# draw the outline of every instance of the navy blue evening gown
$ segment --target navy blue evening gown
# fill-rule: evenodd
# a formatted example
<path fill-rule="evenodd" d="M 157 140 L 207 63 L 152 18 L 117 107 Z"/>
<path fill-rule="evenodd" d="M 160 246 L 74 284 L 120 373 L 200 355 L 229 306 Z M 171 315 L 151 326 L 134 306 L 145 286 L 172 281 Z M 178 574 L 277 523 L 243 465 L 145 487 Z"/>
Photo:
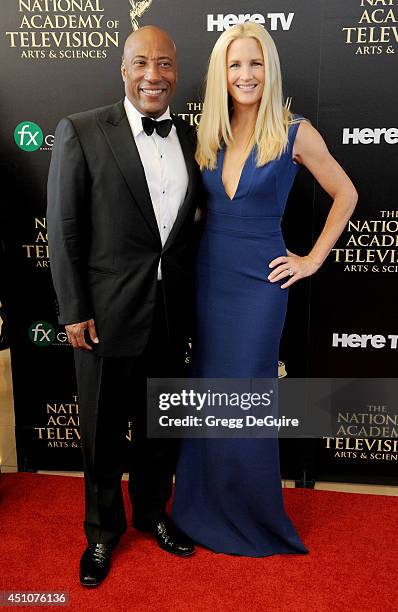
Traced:
<path fill-rule="evenodd" d="M 251 152 L 243 168 L 235 196 L 231 199 L 227 196 L 221 179 L 224 149 L 219 150 L 217 169 L 203 172 L 208 207 L 206 225 L 198 251 L 196 285 L 197 336 L 194 348 L 194 376 L 213 378 L 276 378 L 279 344 L 285 318 L 288 292 L 280 287 L 281 283 L 270 283 L 267 279 L 270 260 L 287 253 L 279 225 L 288 196 L 299 166 L 292 161 L 292 149 L 299 122 L 289 126 L 289 142 L 285 153 L 278 159 L 258 168 L 255 164 L 255 147 Z M 177 469 L 173 513 L 174 522 L 196 542 L 218 552 L 257 557 L 281 553 L 307 553 L 306 549 L 285 512 L 283 503 L 277 439 L 213 439 L 183 439 Z"/>

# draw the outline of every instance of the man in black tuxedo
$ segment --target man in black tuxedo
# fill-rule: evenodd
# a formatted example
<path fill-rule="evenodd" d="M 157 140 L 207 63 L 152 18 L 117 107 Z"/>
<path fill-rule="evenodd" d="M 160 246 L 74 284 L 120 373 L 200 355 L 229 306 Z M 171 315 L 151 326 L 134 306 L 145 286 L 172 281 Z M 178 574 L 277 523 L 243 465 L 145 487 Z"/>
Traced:
<path fill-rule="evenodd" d="M 52 275 L 59 304 L 59 317 L 74 348 L 79 397 L 80 424 L 85 475 L 86 509 L 84 526 L 88 544 L 80 562 L 80 581 L 85 586 L 97 586 L 109 571 L 111 556 L 127 526 L 120 482 L 125 459 L 123 451 L 127 425 L 126 412 L 133 415 L 133 449 L 129 491 L 134 513 L 133 526 L 139 530 L 151 532 L 164 550 L 184 557 L 195 552 L 192 542 L 178 530 L 166 514 L 165 505 L 171 494 L 176 453 L 173 440 L 146 439 L 145 377 L 180 376 L 192 312 L 191 300 L 193 229 L 200 177 L 194 161 L 195 138 L 192 129 L 181 119 L 170 116 L 169 103 L 175 91 L 177 76 L 175 45 L 166 32 L 153 26 L 146 26 L 130 35 L 125 44 L 122 68 L 126 97 L 114 105 L 76 114 L 61 120 L 57 128 L 48 181 L 48 234 Z"/>

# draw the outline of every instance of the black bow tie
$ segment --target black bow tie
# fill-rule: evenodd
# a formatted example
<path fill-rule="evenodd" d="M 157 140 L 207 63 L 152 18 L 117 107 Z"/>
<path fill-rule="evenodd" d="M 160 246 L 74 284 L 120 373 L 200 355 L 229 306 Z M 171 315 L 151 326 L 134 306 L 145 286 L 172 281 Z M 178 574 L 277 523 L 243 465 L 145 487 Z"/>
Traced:
<path fill-rule="evenodd" d="M 150 135 L 156 130 L 157 134 L 163 138 L 168 136 L 171 130 L 173 123 L 173 119 L 167 119 L 160 121 L 156 121 L 148 117 L 142 117 L 142 122 L 143 128 L 146 134 Z"/>

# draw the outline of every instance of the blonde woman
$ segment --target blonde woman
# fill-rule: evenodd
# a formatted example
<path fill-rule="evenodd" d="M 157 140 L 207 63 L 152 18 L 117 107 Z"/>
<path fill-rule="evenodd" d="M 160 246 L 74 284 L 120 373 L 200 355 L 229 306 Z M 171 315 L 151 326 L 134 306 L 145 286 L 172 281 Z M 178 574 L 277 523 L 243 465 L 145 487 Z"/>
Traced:
<path fill-rule="evenodd" d="M 270 35 L 260 25 L 248 22 L 231 28 L 222 34 L 215 45 L 210 58 L 202 119 L 199 126 L 196 158 L 201 168 L 207 195 L 207 219 L 199 249 L 197 265 L 197 333 L 194 375 L 204 377 L 276 377 L 279 344 L 285 317 L 289 286 L 319 269 L 341 233 L 356 205 L 357 194 L 349 178 L 329 152 L 321 136 L 310 124 L 293 115 L 283 100 L 278 54 Z M 281 487 L 277 439 L 208 439 L 184 440 L 178 465 L 173 516 L 177 525 L 195 541 L 215 551 L 256 557 L 282 553 L 307 553 L 306 549 L 284 510 Z M 334 201 L 322 232 L 308 255 L 301 257 L 287 250 L 280 229 L 280 223 L 287 198 L 300 165 L 305 165 Z"/>

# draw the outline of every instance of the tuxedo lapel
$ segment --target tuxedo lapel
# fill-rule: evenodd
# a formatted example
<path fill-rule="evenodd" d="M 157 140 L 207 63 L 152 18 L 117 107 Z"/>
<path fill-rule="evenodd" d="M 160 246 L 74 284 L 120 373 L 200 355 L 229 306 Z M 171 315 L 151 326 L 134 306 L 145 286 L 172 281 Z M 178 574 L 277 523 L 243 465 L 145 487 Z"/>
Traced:
<path fill-rule="evenodd" d="M 123 176 L 135 201 L 155 236 L 160 242 L 161 240 L 155 215 L 143 167 L 133 135 L 124 109 L 123 100 L 113 106 L 107 116 L 99 120 L 100 126 L 105 136 Z"/>
<path fill-rule="evenodd" d="M 177 235 L 184 221 L 186 216 L 190 209 L 194 199 L 197 183 L 197 172 L 194 157 L 194 145 L 189 133 L 190 128 L 184 121 L 178 118 L 174 118 L 174 122 L 176 127 L 177 133 L 182 150 L 188 174 L 188 185 L 185 198 L 180 208 L 177 216 L 163 249 L 165 252 Z"/>

